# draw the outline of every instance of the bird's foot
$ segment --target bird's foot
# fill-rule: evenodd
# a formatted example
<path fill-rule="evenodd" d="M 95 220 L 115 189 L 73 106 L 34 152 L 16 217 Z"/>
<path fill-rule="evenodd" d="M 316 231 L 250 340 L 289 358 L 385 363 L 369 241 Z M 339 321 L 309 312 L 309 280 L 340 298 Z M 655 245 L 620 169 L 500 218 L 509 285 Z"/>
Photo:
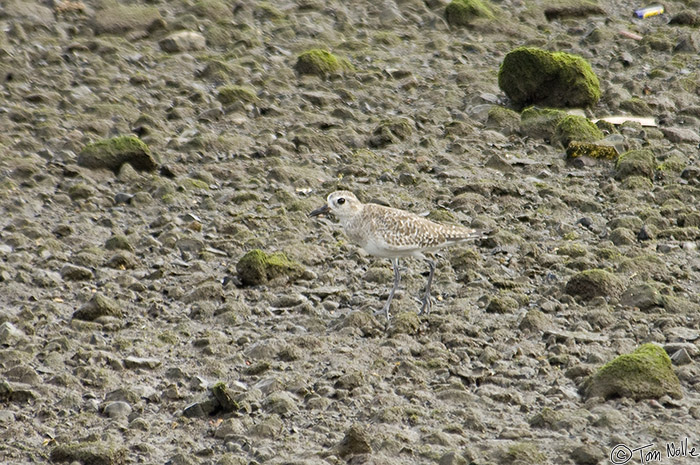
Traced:
<path fill-rule="evenodd" d="M 373 312 L 373 315 L 376 316 L 384 315 L 387 321 L 388 321 L 392 318 L 391 317 L 388 306 L 385 306 L 380 310 Z"/>
<path fill-rule="evenodd" d="M 423 304 L 422 305 L 418 313 L 419 315 L 426 314 L 430 314 L 431 309 L 432 305 L 432 298 L 428 295 L 429 296 L 425 296 L 419 301 Z"/>

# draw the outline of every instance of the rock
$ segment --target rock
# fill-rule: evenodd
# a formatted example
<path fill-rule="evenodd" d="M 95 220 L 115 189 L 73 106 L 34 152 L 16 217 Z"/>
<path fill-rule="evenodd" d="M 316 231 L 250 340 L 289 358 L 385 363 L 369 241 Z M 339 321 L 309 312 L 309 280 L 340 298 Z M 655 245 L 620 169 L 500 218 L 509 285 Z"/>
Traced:
<path fill-rule="evenodd" d="M 281 391 L 272 394 L 263 401 L 263 407 L 267 412 L 280 415 L 280 416 L 284 417 L 296 414 L 299 410 L 296 399 L 289 393 L 285 391 Z"/>
<path fill-rule="evenodd" d="M 168 53 L 177 53 L 189 51 L 196 51 L 206 49 L 206 39 L 201 33 L 190 31 L 178 31 L 159 41 L 159 45 L 162 50 Z"/>
<path fill-rule="evenodd" d="M 11 323 L 6 321 L 0 325 L 0 345 L 5 346 L 13 346 L 22 341 L 26 340 L 26 336 L 24 332 Z"/>
<path fill-rule="evenodd" d="M 412 135 L 413 130 L 412 128 L 414 124 L 407 118 L 399 118 L 397 119 L 384 121 L 375 128 L 372 135 L 369 140 L 369 146 L 377 148 L 384 147 L 388 145 L 400 142 L 405 140 Z"/>
<path fill-rule="evenodd" d="M 78 156 L 78 165 L 92 169 L 108 169 L 118 173 L 123 163 L 130 163 L 135 170 L 150 171 L 154 171 L 159 165 L 147 145 L 138 138 L 131 136 L 120 136 L 109 139 L 105 139 L 85 146 Z"/>
<path fill-rule="evenodd" d="M 340 443 L 333 447 L 334 453 L 344 458 L 355 455 L 362 454 L 368 454 L 372 452 L 368 432 L 358 424 L 354 424 L 349 429 Z"/>
<path fill-rule="evenodd" d="M 98 293 L 97 292 L 89 301 L 74 312 L 72 318 L 80 320 L 93 321 L 103 316 L 120 317 L 122 316 L 122 311 L 115 301 Z"/>
<path fill-rule="evenodd" d="M 609 234 L 609 238 L 616 246 L 631 245 L 636 244 L 636 236 L 633 231 L 626 228 L 621 227 L 615 229 Z"/>
<path fill-rule="evenodd" d="M 632 150 L 624 153 L 617 159 L 615 170 L 615 178 L 621 180 L 633 176 L 641 176 L 652 179 L 656 169 L 656 163 L 654 155 L 650 150 L 644 149 Z"/>
<path fill-rule="evenodd" d="M 578 465 L 596 465 L 602 462 L 607 457 L 607 453 L 605 452 L 599 447 L 592 444 L 583 444 L 573 449 L 570 455 L 572 460 Z"/>
<path fill-rule="evenodd" d="M 503 463 L 508 463 L 517 464 L 521 463 L 534 464 L 546 463 L 546 456 L 538 449 L 536 444 L 528 442 L 518 442 L 509 446 L 502 452 L 503 458 Z"/>
<path fill-rule="evenodd" d="M 586 398 L 601 397 L 606 399 L 614 397 L 627 397 L 637 400 L 652 398 L 657 399 L 665 395 L 679 400 L 682 396 L 681 385 L 672 368 L 671 360 L 663 348 L 655 344 L 648 343 L 641 346 L 631 354 L 624 354 L 619 356 L 599 369 L 597 373 L 587 380 L 581 388 Z"/>
<path fill-rule="evenodd" d="M 67 192 L 72 201 L 87 199 L 94 195 L 94 189 L 90 186 L 83 183 L 78 183 L 70 186 Z"/>
<path fill-rule="evenodd" d="M 452 0 L 445 9 L 445 18 L 448 23 L 453 26 L 468 26 L 477 18 L 495 19 L 495 15 L 490 7 L 487 0 Z"/>
<path fill-rule="evenodd" d="M 86 267 L 78 266 L 70 264 L 65 264 L 61 269 L 60 275 L 64 280 L 77 281 L 83 281 L 92 279 L 94 276 L 92 271 Z"/>
<path fill-rule="evenodd" d="M 520 115 L 516 112 L 510 109 L 497 105 L 493 105 L 489 110 L 487 119 L 485 125 L 486 128 L 494 129 L 499 131 L 505 135 L 512 135 L 518 131 L 520 124 Z"/>
<path fill-rule="evenodd" d="M 110 418 L 125 418 L 129 416 L 132 411 L 132 407 L 127 402 L 121 401 L 111 401 L 106 403 L 103 409 L 104 414 Z"/>
<path fill-rule="evenodd" d="M 126 236 L 122 235 L 112 235 L 105 243 L 105 248 L 108 250 L 122 250 L 134 253 L 134 249 Z"/>
<path fill-rule="evenodd" d="M 530 309 L 525 315 L 521 321 L 518 327 L 522 330 L 533 331 L 542 331 L 548 328 L 551 324 L 551 318 L 547 315 L 539 310 L 535 309 Z"/>
<path fill-rule="evenodd" d="M 244 255 L 239 261 L 236 266 L 238 275 L 244 285 L 256 285 L 265 284 L 274 279 L 282 277 L 286 277 L 288 281 L 293 281 L 299 278 L 303 274 L 304 270 L 301 264 L 291 260 L 282 252 L 277 252 L 269 255 L 259 249 L 254 249 Z"/>
<path fill-rule="evenodd" d="M 50 460 L 53 462 L 76 462 L 84 464 L 105 465 L 121 465 L 125 463 L 127 452 L 127 448 L 110 443 L 95 441 L 60 445 L 53 448 L 50 453 Z"/>
<path fill-rule="evenodd" d="M 297 57 L 297 61 L 294 68 L 300 74 L 308 74 L 312 75 L 325 76 L 329 74 L 347 71 L 351 71 L 353 68 L 349 61 L 343 58 L 339 58 L 326 50 L 318 49 L 311 49 L 302 53 Z"/>
<path fill-rule="evenodd" d="M 519 47 L 508 53 L 501 64 L 498 75 L 498 85 L 516 105 L 522 107 L 534 104 L 552 107 L 585 107 L 594 105 L 600 98 L 600 88 L 599 81 L 588 62 L 578 56 L 562 52 L 550 52 L 532 47 Z"/>
<path fill-rule="evenodd" d="M 420 318 L 416 312 L 412 311 L 401 312 L 393 317 L 388 331 L 390 335 L 403 334 L 416 334 L 420 328 Z"/>
<path fill-rule="evenodd" d="M 158 367 L 162 364 L 161 360 L 153 358 L 146 358 L 130 356 L 124 359 L 123 362 L 125 368 L 132 369 L 154 369 Z"/>
<path fill-rule="evenodd" d="M 581 116 L 575 115 L 567 115 L 556 125 L 553 140 L 552 142 L 559 142 L 563 147 L 567 148 L 572 141 L 583 142 L 594 142 L 604 137 L 603 133 L 592 123 L 587 119 Z"/>
<path fill-rule="evenodd" d="M 638 308 L 643 311 L 647 311 L 664 306 L 664 299 L 656 287 L 650 284 L 643 284 L 630 287 L 624 291 L 620 299 L 620 303 L 627 306 Z"/>
<path fill-rule="evenodd" d="M 521 114 L 520 131 L 521 134 L 536 138 L 551 140 L 554 136 L 556 128 L 560 121 L 568 115 L 565 112 L 555 109 L 530 107 L 523 110 Z"/>
<path fill-rule="evenodd" d="M 517 300 L 509 296 L 505 295 L 492 297 L 487 306 L 486 311 L 490 313 L 498 313 L 500 314 L 511 313 L 519 308 L 519 304 Z"/>
<path fill-rule="evenodd" d="M 442 455 L 438 462 L 438 465 L 468 465 L 469 462 L 461 455 L 456 452 L 452 451 L 446 453 Z"/>
<path fill-rule="evenodd" d="M 687 143 L 696 144 L 700 143 L 700 135 L 698 135 L 697 130 L 686 128 L 661 128 L 665 138 L 674 143 Z"/>
<path fill-rule="evenodd" d="M 233 394 L 228 388 L 225 383 L 220 382 L 213 385 L 210 390 L 214 398 L 219 406 L 221 411 L 225 413 L 233 412 L 239 410 L 239 406 L 237 402 L 233 399 Z"/>
<path fill-rule="evenodd" d="M 669 24 L 674 24 L 687 26 L 696 27 L 700 26 L 700 16 L 695 11 L 689 10 L 682 10 L 676 14 L 670 19 Z"/>
<path fill-rule="evenodd" d="M 589 269 L 576 274 L 567 282 L 565 290 L 567 294 L 580 297 L 585 301 L 597 296 L 608 297 L 617 297 L 623 291 L 623 285 L 619 278 L 610 272 L 600 269 Z"/>
<path fill-rule="evenodd" d="M 593 158 L 591 159 L 613 160 L 618 157 L 618 153 L 615 147 L 604 145 L 580 142 L 577 140 L 571 140 L 566 147 L 566 154 L 569 159 L 574 159 L 584 157 Z"/>
<path fill-rule="evenodd" d="M 257 103 L 259 100 L 254 90 L 250 88 L 241 86 L 226 85 L 217 88 L 217 99 L 222 105 L 227 106 L 237 103 Z"/>
<path fill-rule="evenodd" d="M 572 4 L 564 4 L 548 6 L 544 11 L 545 18 L 549 21 L 557 19 L 568 18 L 581 19 L 590 16 L 606 16 L 606 12 L 599 6 L 592 2 L 582 1 L 584 2 L 575 2 Z"/>

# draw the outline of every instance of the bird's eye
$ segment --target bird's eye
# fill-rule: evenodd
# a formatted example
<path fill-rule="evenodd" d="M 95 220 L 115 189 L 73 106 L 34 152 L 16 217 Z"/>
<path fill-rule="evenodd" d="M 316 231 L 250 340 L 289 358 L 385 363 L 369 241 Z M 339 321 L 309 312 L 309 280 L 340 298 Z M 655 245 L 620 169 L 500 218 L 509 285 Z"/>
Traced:
<path fill-rule="evenodd" d="M 338 205 L 341 205 L 345 203 L 345 199 L 341 197 L 341 198 L 338 199 L 337 202 Z"/>

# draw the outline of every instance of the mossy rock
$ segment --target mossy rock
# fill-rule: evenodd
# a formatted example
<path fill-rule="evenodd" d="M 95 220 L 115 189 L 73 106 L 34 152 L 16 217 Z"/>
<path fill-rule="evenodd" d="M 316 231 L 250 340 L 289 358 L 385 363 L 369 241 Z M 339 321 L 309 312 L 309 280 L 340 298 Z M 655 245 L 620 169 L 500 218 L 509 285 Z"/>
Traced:
<path fill-rule="evenodd" d="M 599 369 L 597 373 L 587 380 L 582 387 L 583 392 L 586 398 L 601 397 L 606 399 L 620 397 L 626 397 L 638 400 L 653 398 L 657 399 L 665 395 L 679 400 L 682 396 L 681 385 L 672 368 L 671 360 L 663 348 L 655 344 L 649 343 L 641 346 L 631 354 L 624 354 L 619 356 Z"/>
<path fill-rule="evenodd" d="M 655 173 L 656 163 L 654 155 L 651 150 L 645 149 L 626 151 L 619 157 L 616 163 L 615 179 L 621 180 L 633 176 L 640 176 L 652 179 Z"/>
<path fill-rule="evenodd" d="M 349 61 L 343 58 L 339 58 L 327 50 L 319 49 L 311 49 L 300 54 L 295 65 L 295 70 L 300 74 L 306 74 L 324 76 L 329 74 L 347 71 L 351 71 L 353 68 Z"/>
<path fill-rule="evenodd" d="M 127 455 L 127 449 L 124 447 L 118 447 L 113 444 L 95 441 L 95 442 L 74 443 L 56 446 L 51 450 L 50 459 L 53 462 L 66 462 L 96 465 L 119 465 L 125 463 Z"/>
<path fill-rule="evenodd" d="M 75 311 L 71 318 L 86 321 L 93 321 L 101 317 L 106 316 L 121 318 L 122 316 L 122 311 L 118 303 L 110 298 L 98 293 L 94 295 L 88 302 Z"/>
<path fill-rule="evenodd" d="M 623 180 L 621 187 L 626 190 L 631 190 L 636 191 L 640 190 L 645 191 L 649 191 L 653 188 L 653 184 L 651 180 L 647 177 L 643 176 L 629 176 Z"/>
<path fill-rule="evenodd" d="M 472 23 L 474 19 L 481 18 L 494 19 L 495 15 L 487 2 L 480 0 L 452 0 L 447 6 L 445 10 L 445 17 L 448 23 L 453 26 L 467 26 Z"/>
<path fill-rule="evenodd" d="M 683 241 L 695 241 L 700 239 L 700 228 L 693 226 L 689 226 L 685 227 L 676 227 L 664 229 L 658 232 L 658 238 L 673 239 Z"/>
<path fill-rule="evenodd" d="M 405 140 L 412 135 L 413 130 L 411 121 L 406 118 L 398 118 L 381 122 L 375 129 L 369 141 L 369 145 L 374 148 L 379 148 Z"/>
<path fill-rule="evenodd" d="M 117 173 L 124 163 L 129 163 L 135 170 L 150 171 L 154 171 L 158 166 L 158 162 L 146 144 L 138 138 L 133 136 L 120 136 L 102 140 L 85 146 L 79 154 L 77 161 L 78 165 L 92 169 L 109 169 Z"/>
<path fill-rule="evenodd" d="M 224 105 L 231 105 L 238 102 L 249 103 L 255 103 L 259 100 L 254 90 L 243 86 L 228 85 L 226 86 L 222 86 L 217 89 L 217 100 Z"/>
<path fill-rule="evenodd" d="M 416 334 L 420 328 L 420 316 L 414 311 L 400 312 L 392 318 L 391 325 L 389 329 L 389 335 L 404 334 Z"/>
<path fill-rule="evenodd" d="M 519 304 L 517 300 L 509 296 L 502 295 L 500 296 L 496 296 L 491 299 L 486 307 L 486 311 L 490 313 L 496 313 L 501 314 L 512 313 L 519 308 Z"/>
<path fill-rule="evenodd" d="M 576 115 L 566 115 L 557 125 L 555 129 L 554 141 L 558 141 L 563 147 L 567 147 L 572 141 L 585 142 L 594 142 L 604 137 L 603 133 L 590 121 L 584 117 Z"/>
<path fill-rule="evenodd" d="M 575 275 L 567 282 L 565 290 L 567 294 L 580 297 L 586 301 L 594 297 L 600 296 L 607 297 L 615 297 L 619 296 L 623 289 L 623 284 L 620 279 L 610 272 L 600 269 L 591 269 L 580 272 Z"/>
<path fill-rule="evenodd" d="M 528 442 L 518 442 L 508 447 L 504 452 L 503 463 L 521 464 L 519 463 L 536 464 L 545 463 L 547 459 L 546 455 L 539 451 L 536 444 Z"/>
<path fill-rule="evenodd" d="M 617 246 L 621 246 L 632 245 L 636 243 L 636 237 L 635 233 L 631 230 L 623 227 L 613 229 L 610 233 L 609 240 Z"/>
<path fill-rule="evenodd" d="M 535 104 L 553 107 L 585 107 L 594 105 L 600 98 L 600 83 L 588 62 L 579 56 L 561 52 L 550 52 L 533 47 L 519 47 L 508 53 L 501 64 L 498 75 L 498 84 L 515 105 L 520 106 Z"/>
<path fill-rule="evenodd" d="M 96 34 L 122 34 L 125 32 L 133 30 L 143 30 L 158 20 L 162 20 L 159 10 L 155 7 L 130 4 L 120 4 L 116 2 L 103 9 L 98 10 L 94 16 L 93 23 L 93 27 Z"/>
<path fill-rule="evenodd" d="M 546 139 L 551 140 L 554 136 L 556 128 L 560 121 L 566 117 L 568 114 L 560 110 L 549 108 L 545 108 L 527 107 L 521 113 L 520 130 L 521 134 L 534 138 Z"/>
<path fill-rule="evenodd" d="M 515 133 L 520 125 L 520 115 L 516 112 L 510 109 L 498 105 L 494 105 L 489 110 L 485 127 L 495 129 L 507 135 Z"/>
<path fill-rule="evenodd" d="M 256 285 L 265 284 L 273 279 L 286 276 L 290 282 L 298 279 L 304 273 L 304 269 L 301 264 L 291 260 L 282 252 L 276 252 L 269 255 L 259 249 L 254 249 L 245 254 L 239 261 L 236 266 L 238 275 L 244 285 Z"/>
<path fill-rule="evenodd" d="M 571 243 L 560 246 L 556 250 L 556 254 L 570 257 L 575 258 L 585 256 L 587 253 L 587 249 L 582 245 L 578 243 Z"/>
<path fill-rule="evenodd" d="M 613 160 L 618 157 L 618 153 L 615 147 L 590 143 L 586 143 L 574 140 L 567 145 L 566 154 L 568 159 L 574 159 L 582 157 L 586 157 L 594 159 Z"/>
<path fill-rule="evenodd" d="M 623 110 L 628 114 L 642 116 L 650 116 L 654 114 L 648 104 L 639 98 L 634 97 L 620 103 L 620 109 Z"/>

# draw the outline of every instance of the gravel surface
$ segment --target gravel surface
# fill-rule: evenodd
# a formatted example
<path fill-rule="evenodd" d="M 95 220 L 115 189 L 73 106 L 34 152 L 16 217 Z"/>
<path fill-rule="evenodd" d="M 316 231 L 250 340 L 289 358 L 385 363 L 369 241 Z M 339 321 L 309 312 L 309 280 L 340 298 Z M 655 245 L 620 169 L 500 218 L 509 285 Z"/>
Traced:
<path fill-rule="evenodd" d="M 0 463 L 168 464 L 588 464 L 621 462 L 630 450 L 650 444 L 666 464 L 696 463 L 689 457 L 669 457 L 668 443 L 700 447 L 699 343 L 700 337 L 700 30 L 700 2 L 668 0 L 665 15 L 634 19 L 635 2 L 495 1 L 463 25 L 447 24 L 445 0 L 297 1 L 154 0 L 134 1 L 7 0 L 0 5 L 0 151 Z M 371 257 L 348 240 L 333 219 L 307 217 L 332 190 L 352 190 L 361 199 L 426 214 L 434 220 L 491 231 L 488 238 L 438 254 L 432 314 L 416 316 L 427 270 L 423 262 L 402 259 L 402 284 L 393 302 L 391 323 L 373 315 L 387 298 L 393 277 L 390 261 Z M 604 146 L 626 154 L 618 161 L 588 156 L 567 160 L 568 133 L 550 123 L 560 117 L 531 109 L 526 121 L 498 85 L 499 68 L 506 54 L 520 45 L 575 54 L 587 61 L 600 81 L 600 101 L 576 113 L 593 121 L 613 114 L 655 118 L 657 125 L 597 123 Z M 601 398 L 595 372 L 621 354 L 632 354 L 648 342 L 664 348 L 672 363 L 668 389 L 648 396 L 626 391 Z"/>

